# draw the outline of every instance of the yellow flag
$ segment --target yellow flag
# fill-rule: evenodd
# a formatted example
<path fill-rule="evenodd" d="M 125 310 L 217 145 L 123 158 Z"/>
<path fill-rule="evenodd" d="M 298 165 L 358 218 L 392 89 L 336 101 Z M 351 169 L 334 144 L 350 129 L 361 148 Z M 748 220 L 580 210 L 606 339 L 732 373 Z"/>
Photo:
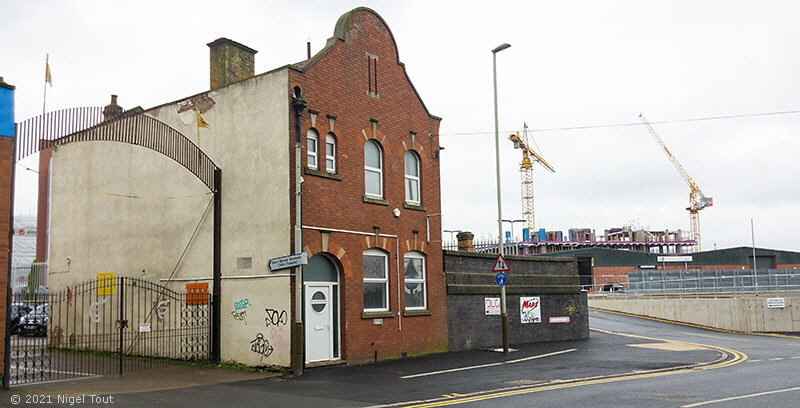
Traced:
<path fill-rule="evenodd" d="M 210 126 L 204 119 L 201 115 L 199 111 L 196 111 L 197 121 L 197 127 L 200 128 L 210 128 Z"/>
<path fill-rule="evenodd" d="M 45 82 L 48 83 L 52 88 L 52 80 L 51 73 L 49 65 L 49 55 L 46 59 L 46 63 Z"/>

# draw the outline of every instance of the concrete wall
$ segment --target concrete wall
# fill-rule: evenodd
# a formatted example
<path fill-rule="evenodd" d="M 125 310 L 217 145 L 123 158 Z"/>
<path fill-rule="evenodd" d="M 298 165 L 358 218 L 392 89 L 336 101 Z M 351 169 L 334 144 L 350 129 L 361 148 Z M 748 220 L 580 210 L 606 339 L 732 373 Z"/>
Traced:
<path fill-rule="evenodd" d="M 670 320 L 744 332 L 800 332 L 800 295 L 775 293 L 773 294 L 763 294 L 757 297 L 676 298 L 657 296 L 611 295 L 592 295 L 589 299 L 589 306 L 593 307 Z M 767 309 L 767 299 L 771 297 L 784 297 L 786 306 L 782 309 Z"/>
<path fill-rule="evenodd" d="M 222 170 L 222 315 L 222 359 L 253 365 L 289 365 L 289 329 L 280 330 L 266 325 L 267 309 L 290 310 L 289 279 L 286 273 L 270 273 L 266 268 L 267 259 L 289 254 L 290 222 L 289 200 L 288 119 L 289 112 L 286 70 L 280 70 L 152 109 L 146 112 L 181 132 L 199 146 Z M 107 142 L 82 142 L 62 146 L 52 152 L 51 241 L 49 257 L 51 268 L 51 291 L 96 278 L 96 273 L 114 271 L 119 276 L 134 276 L 157 282 L 170 277 L 183 280 L 169 284 L 174 291 L 185 291 L 184 284 L 198 281 L 209 282 L 212 275 L 212 208 L 203 220 L 180 265 L 176 264 L 212 197 L 205 186 L 183 167 L 162 155 L 136 146 Z M 233 319 L 234 301 L 250 299 L 247 323 Z M 271 344 L 288 346 L 274 347 L 269 355 L 252 351 L 251 342 L 260 335 Z M 199 142 L 194 109 L 199 110 L 210 127 L 201 129 Z M 237 270 L 237 258 L 252 258 L 252 267 Z M 151 198 L 121 198 L 104 193 L 112 193 Z M 179 199 L 152 199 L 167 196 L 192 196 Z M 247 279 L 232 278 L 252 275 Z"/>
<path fill-rule="evenodd" d="M 578 281 L 577 263 L 574 258 L 557 258 L 505 256 L 511 269 L 507 290 L 507 307 L 509 323 L 509 343 L 516 344 L 538 341 L 552 341 L 589 338 L 587 298 L 585 293 L 580 292 Z M 494 282 L 494 275 L 491 271 L 497 255 L 446 251 L 444 260 L 448 292 L 448 321 L 449 347 L 450 351 L 501 346 L 502 342 L 500 315 L 485 315 L 485 297 L 500 297 L 500 289 Z M 540 296 L 542 322 L 521 324 L 520 311 L 520 300 L 522 296 Z M 569 317 L 569 323 L 549 323 L 549 317 Z"/>

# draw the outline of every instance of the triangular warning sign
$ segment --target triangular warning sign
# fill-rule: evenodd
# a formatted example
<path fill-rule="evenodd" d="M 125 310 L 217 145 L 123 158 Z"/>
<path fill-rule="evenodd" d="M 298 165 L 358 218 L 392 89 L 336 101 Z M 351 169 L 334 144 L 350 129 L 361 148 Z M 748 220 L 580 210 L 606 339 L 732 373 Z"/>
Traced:
<path fill-rule="evenodd" d="M 506 272 L 510 271 L 510 268 L 506 262 L 502 254 L 498 254 L 498 256 L 494 266 L 492 270 L 494 272 Z"/>

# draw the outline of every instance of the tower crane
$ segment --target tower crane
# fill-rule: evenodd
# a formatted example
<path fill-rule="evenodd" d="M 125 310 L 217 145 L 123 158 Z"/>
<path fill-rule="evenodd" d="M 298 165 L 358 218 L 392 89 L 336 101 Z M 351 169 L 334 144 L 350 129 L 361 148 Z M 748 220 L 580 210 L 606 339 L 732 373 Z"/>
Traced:
<path fill-rule="evenodd" d="M 695 245 L 692 248 L 692 252 L 699 252 L 701 249 L 701 238 L 699 216 L 699 211 L 705 208 L 713 205 L 713 199 L 705 195 L 695 181 L 688 174 L 664 143 L 641 112 L 639 118 L 659 145 L 663 150 L 673 165 L 689 186 L 690 190 L 689 199 L 689 207 L 685 208 L 690 212 L 690 226 L 692 237 L 695 241 Z"/>
<path fill-rule="evenodd" d="M 514 149 L 522 149 L 522 161 L 520 165 L 522 193 L 522 210 L 523 216 L 526 221 L 526 227 L 530 232 L 535 229 L 534 201 L 533 186 L 533 162 L 537 162 L 551 172 L 555 172 L 554 168 L 538 153 L 530 147 L 528 136 L 528 130 L 527 123 L 525 123 L 523 129 L 522 137 L 518 132 L 509 136 L 509 138 L 514 144 Z"/>

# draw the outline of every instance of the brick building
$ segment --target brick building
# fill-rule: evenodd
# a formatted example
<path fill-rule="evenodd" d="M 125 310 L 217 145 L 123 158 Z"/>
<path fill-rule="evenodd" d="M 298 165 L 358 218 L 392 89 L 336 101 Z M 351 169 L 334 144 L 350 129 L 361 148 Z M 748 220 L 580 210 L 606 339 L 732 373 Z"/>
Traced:
<path fill-rule="evenodd" d="M 305 363 L 357 363 L 445 350 L 447 346 L 446 292 L 441 247 L 438 117 L 430 114 L 407 75 L 394 38 L 385 21 L 371 9 L 357 8 L 341 16 L 324 48 L 308 60 L 255 75 L 254 49 L 222 37 L 210 44 L 210 90 L 142 111 L 193 140 L 221 170 L 225 188 L 221 199 L 222 317 L 222 359 L 253 365 L 289 366 L 293 338 L 305 335 Z M 51 183 L 51 190 L 40 189 L 41 207 L 40 222 L 50 216 L 47 242 L 42 239 L 51 271 L 51 291 L 94 278 L 100 272 L 115 271 L 118 276 L 145 277 L 181 291 L 184 285 L 209 282 L 212 226 L 204 214 L 208 199 L 199 182 L 173 161 L 136 146 L 90 142 L 66 145 L 42 154 L 41 172 L 70 183 Z M 286 270 L 272 271 L 265 267 L 269 259 L 303 251 L 309 256 L 302 283 Z M 70 187 L 91 182 L 95 191 L 121 191 L 131 196 L 167 192 L 174 200 L 116 200 Z M 304 333 L 292 333 L 296 289 L 301 286 Z M 295 164 L 301 169 L 301 225 L 296 225 Z M 294 160 L 297 136 L 302 144 L 300 164 Z M 301 230 L 302 246 L 295 248 L 295 232 Z M 110 115 L 121 111 L 114 101 L 108 108 Z M 200 115 L 211 127 L 200 129 Z M 255 351 L 254 340 L 264 346 Z"/>
<path fill-rule="evenodd" d="M 0 231 L 10 231 L 12 227 L 13 213 L 12 191 L 13 187 L 14 157 L 13 159 L 15 130 L 14 119 L 14 96 L 15 86 L 6 83 L 0 76 L 0 159 L 0 196 L 4 197 L 0 204 Z M 10 253 L 12 234 L 4 234 L 0 239 L 0 279 L 0 287 L 8 288 L 8 277 L 11 265 Z M 5 317 L 10 300 L 6 290 L 1 290 L 0 295 L 0 315 Z M 0 351 L 3 351 L 3 356 L 0 356 L 0 367 L 5 367 L 4 358 L 10 351 L 10 345 L 6 343 L 6 336 L 2 335 L 0 339 Z M 0 333 L 6 333 L 7 318 L 2 318 L 0 324 Z M 8 384 L 7 373 L 3 372 L 3 386 Z"/>

